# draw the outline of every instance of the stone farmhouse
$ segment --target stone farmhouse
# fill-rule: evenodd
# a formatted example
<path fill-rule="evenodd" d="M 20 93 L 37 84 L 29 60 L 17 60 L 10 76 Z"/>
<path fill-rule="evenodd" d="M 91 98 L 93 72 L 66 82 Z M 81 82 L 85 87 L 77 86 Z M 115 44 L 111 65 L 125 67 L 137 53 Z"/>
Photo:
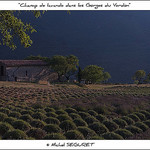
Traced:
<path fill-rule="evenodd" d="M 41 80 L 48 80 L 50 81 L 57 80 L 57 78 L 56 73 L 55 73 L 52 71 L 51 70 L 47 63 L 41 60 L 0 60 L 0 81 L 18 81 L 35 82 L 39 82 Z"/>

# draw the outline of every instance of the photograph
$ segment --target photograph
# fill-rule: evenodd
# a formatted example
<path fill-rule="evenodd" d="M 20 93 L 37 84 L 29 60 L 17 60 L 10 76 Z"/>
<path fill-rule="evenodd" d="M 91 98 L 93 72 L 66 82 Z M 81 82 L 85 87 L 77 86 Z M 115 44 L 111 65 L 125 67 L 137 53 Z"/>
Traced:
<path fill-rule="evenodd" d="M 97 11 L 66 10 L 62 11 L 32 11 L 34 10 L 27 11 L 1 10 L 0 13 L 0 111 L 0 140 L 65 140 L 90 140 L 91 142 L 97 140 L 150 140 L 150 44 L 150 11 L 131 10 L 121 10 L 117 11 L 113 10 Z"/>

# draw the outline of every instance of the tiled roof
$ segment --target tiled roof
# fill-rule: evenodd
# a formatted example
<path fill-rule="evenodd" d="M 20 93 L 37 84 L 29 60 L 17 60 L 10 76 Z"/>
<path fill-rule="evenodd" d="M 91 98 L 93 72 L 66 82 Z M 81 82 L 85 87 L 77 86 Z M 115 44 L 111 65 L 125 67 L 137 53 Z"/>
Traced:
<path fill-rule="evenodd" d="M 1 63 L 3 63 L 8 67 L 12 67 L 27 66 L 46 66 L 47 64 L 47 63 L 41 60 L 0 60 Z"/>

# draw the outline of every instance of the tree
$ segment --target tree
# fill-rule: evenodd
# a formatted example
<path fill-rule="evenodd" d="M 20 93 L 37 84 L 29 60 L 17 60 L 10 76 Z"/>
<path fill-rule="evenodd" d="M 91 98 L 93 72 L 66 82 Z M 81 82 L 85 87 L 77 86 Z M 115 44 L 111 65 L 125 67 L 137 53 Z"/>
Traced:
<path fill-rule="evenodd" d="M 27 57 L 23 60 L 42 60 L 48 62 L 49 62 L 49 58 L 47 57 L 43 57 L 39 55 L 37 56 L 36 56 L 31 55 Z"/>
<path fill-rule="evenodd" d="M 150 72 L 143 81 L 143 83 L 149 83 L 150 81 Z"/>
<path fill-rule="evenodd" d="M 69 82 L 70 78 L 70 76 L 74 75 L 74 74 L 77 70 L 77 66 L 79 65 L 79 61 L 77 57 L 73 55 L 70 55 L 66 57 L 67 64 L 65 68 L 65 76 L 68 82 Z"/>
<path fill-rule="evenodd" d="M 0 45 L 5 45 L 11 48 L 11 49 L 15 49 L 16 47 L 16 45 L 14 41 L 19 39 L 21 44 L 22 45 L 27 48 L 27 47 L 31 46 L 32 42 L 32 41 L 29 35 L 31 33 L 36 32 L 36 30 L 29 24 L 31 23 L 26 23 L 22 22 L 22 20 L 18 18 L 18 17 L 21 12 L 19 11 L 0 11 L 0 32 L 2 36 L 2 39 L 0 39 Z M 39 17 L 41 14 L 41 12 L 39 11 L 33 11 L 33 13 L 35 17 Z"/>
<path fill-rule="evenodd" d="M 56 72 L 57 72 L 58 76 L 58 80 L 60 81 L 61 77 L 64 75 L 69 82 L 70 76 L 72 76 L 77 70 L 78 62 L 79 62 L 78 58 L 76 56 L 72 55 L 66 56 L 56 55 L 54 56 L 50 59 L 49 63 L 52 69 Z"/>
<path fill-rule="evenodd" d="M 83 74 L 81 67 L 78 68 L 77 78 L 79 83 L 81 83 L 81 81 Z"/>
<path fill-rule="evenodd" d="M 108 72 L 104 72 L 103 75 L 103 81 L 106 83 L 108 80 L 109 78 L 110 80 L 111 76 Z"/>
<path fill-rule="evenodd" d="M 146 75 L 145 71 L 143 70 L 137 70 L 134 75 L 133 78 L 133 80 L 136 80 L 134 81 L 139 83 L 137 84 L 141 84 L 142 82 L 142 81 Z"/>
<path fill-rule="evenodd" d="M 60 81 L 60 80 L 63 74 L 64 76 L 65 72 L 65 68 L 67 64 L 66 57 L 64 56 L 58 55 L 56 55 L 51 58 L 49 63 L 51 67 L 58 75 L 58 81 Z"/>
<path fill-rule="evenodd" d="M 85 67 L 83 71 L 83 77 L 86 81 L 87 82 L 93 83 L 100 82 L 103 80 L 103 71 L 104 69 L 96 65 L 90 65 L 86 67 Z"/>

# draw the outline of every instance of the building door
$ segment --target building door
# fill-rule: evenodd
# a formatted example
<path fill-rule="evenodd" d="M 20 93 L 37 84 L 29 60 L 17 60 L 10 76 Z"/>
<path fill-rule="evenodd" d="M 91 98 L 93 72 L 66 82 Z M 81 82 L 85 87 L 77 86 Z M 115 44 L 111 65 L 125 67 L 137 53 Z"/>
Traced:
<path fill-rule="evenodd" d="M 4 76 L 4 66 L 1 66 L 1 76 Z"/>

